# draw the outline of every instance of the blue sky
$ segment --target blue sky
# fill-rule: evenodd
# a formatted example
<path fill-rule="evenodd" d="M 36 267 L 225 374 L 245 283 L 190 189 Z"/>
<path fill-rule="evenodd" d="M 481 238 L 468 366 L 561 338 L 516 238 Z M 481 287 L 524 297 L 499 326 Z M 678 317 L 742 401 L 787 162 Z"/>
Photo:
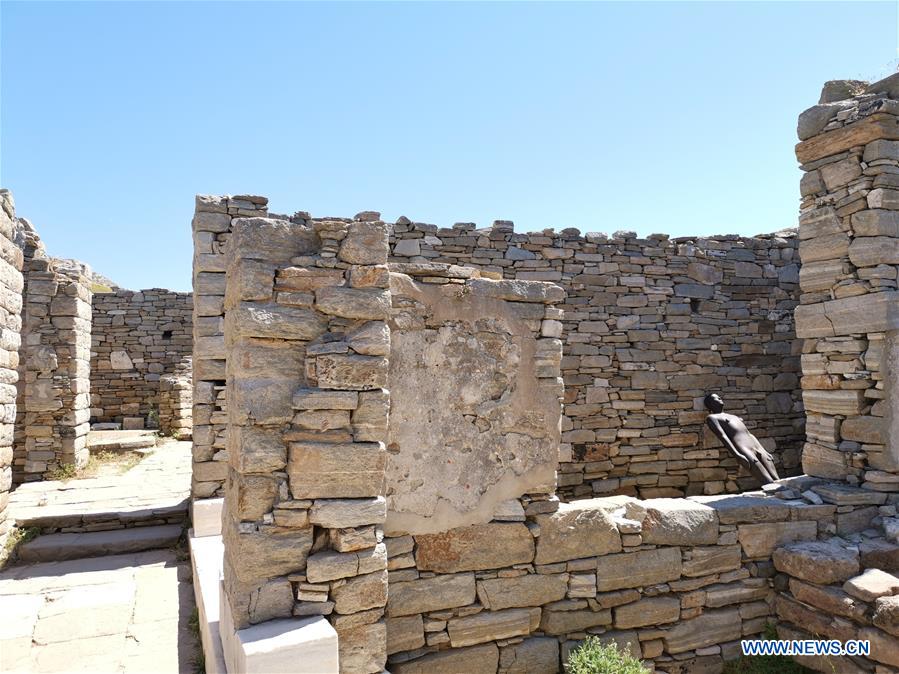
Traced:
<path fill-rule="evenodd" d="M 387 220 L 401 215 L 447 227 L 457 221 L 514 220 L 518 231 L 573 227 L 586 231 L 665 232 L 675 236 L 721 233 L 755 234 L 794 226 L 800 176 L 792 152 L 797 114 L 817 101 L 822 82 L 831 78 L 875 79 L 896 70 L 897 3 L 251 3 L 24 3 L 0 1 L 2 76 L 0 111 L 0 184 L 14 191 L 19 215 L 32 219 L 53 255 L 80 258 L 125 287 L 190 289 L 192 195 L 251 192 L 270 196 L 272 211 L 350 216 L 361 210 L 379 210 Z"/>

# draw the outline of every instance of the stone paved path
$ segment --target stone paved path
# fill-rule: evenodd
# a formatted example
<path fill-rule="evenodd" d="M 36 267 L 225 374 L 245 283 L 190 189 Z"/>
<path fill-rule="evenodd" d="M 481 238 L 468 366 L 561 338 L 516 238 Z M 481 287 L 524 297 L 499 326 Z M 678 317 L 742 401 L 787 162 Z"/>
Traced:
<path fill-rule="evenodd" d="M 180 561 L 172 550 L 156 550 L 133 554 L 37 564 L 10 568 L 0 574 L 0 672 L 48 672 L 139 673 L 194 672 L 198 646 L 188 625 L 194 608 L 189 561 Z"/>
<path fill-rule="evenodd" d="M 50 481 L 26 483 L 14 489 L 10 495 L 9 516 L 22 526 L 36 525 L 46 528 L 76 527 L 85 531 L 110 529 L 139 520 L 146 522 L 157 516 L 161 524 L 174 513 L 186 513 L 190 489 L 191 457 L 191 442 L 161 441 L 160 446 L 136 466 L 122 475 L 64 481 Z"/>

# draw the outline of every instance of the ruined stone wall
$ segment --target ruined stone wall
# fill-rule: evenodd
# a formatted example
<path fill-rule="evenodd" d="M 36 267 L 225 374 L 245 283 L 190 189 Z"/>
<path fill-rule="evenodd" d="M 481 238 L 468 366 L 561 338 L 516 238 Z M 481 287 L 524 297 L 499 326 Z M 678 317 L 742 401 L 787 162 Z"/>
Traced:
<path fill-rule="evenodd" d="M 224 197 L 198 195 L 196 199 L 195 213 L 192 223 L 194 246 L 193 271 L 193 434 L 192 496 L 196 499 L 222 494 L 224 481 L 227 475 L 227 413 L 225 401 L 226 360 L 224 338 L 224 301 L 226 277 L 225 248 L 231 233 L 233 218 L 267 216 L 267 198 L 246 196 Z"/>
<path fill-rule="evenodd" d="M 16 405 L 21 322 L 23 279 L 21 271 L 23 263 L 22 250 L 15 244 L 16 217 L 13 196 L 6 190 L 0 190 L 0 552 L 4 549 L 9 529 L 7 509 L 12 481 L 14 426 L 16 418 Z"/>
<path fill-rule="evenodd" d="M 20 244 L 24 252 L 23 276 L 22 343 L 20 353 L 13 472 L 13 482 L 18 483 L 43 479 L 47 472 L 65 465 L 83 466 L 88 460 L 87 437 L 90 424 L 90 364 L 92 291 L 90 279 L 78 269 L 58 269 L 32 227 L 26 223 Z"/>
<path fill-rule="evenodd" d="M 642 240 L 629 233 L 579 235 L 577 230 L 515 234 L 509 222 L 496 222 L 491 229 L 477 230 L 468 222 L 444 229 L 399 218 L 391 235 L 391 260 L 443 262 L 493 271 L 505 278 L 553 281 L 566 290 L 560 329 L 552 335 L 563 340 L 562 374 L 565 382 L 565 415 L 558 492 L 565 499 L 620 493 L 652 497 L 743 491 L 757 485 L 704 426 L 703 396 L 710 391 L 721 391 L 729 412 L 741 415 L 788 475 L 796 471 L 804 432 L 798 379 L 800 343 L 795 337 L 792 313 L 798 299 L 797 240 L 794 231 L 751 238 L 731 236 L 673 239 L 658 234 Z"/>
<path fill-rule="evenodd" d="M 160 380 L 163 375 L 172 374 L 188 365 L 193 346 L 192 294 L 156 289 L 138 291 L 120 290 L 94 294 L 91 360 L 91 412 L 93 422 L 121 422 L 130 417 L 129 426 L 157 426 L 160 413 Z"/>
<path fill-rule="evenodd" d="M 803 468 L 808 475 L 841 479 L 877 490 L 890 491 L 899 488 L 899 411 L 895 389 L 899 382 L 899 293 L 896 288 L 899 265 L 899 104 L 899 87 L 892 78 L 857 96 L 838 88 L 824 89 L 821 103 L 800 115 L 796 153 L 804 173 L 801 184 L 800 253 L 802 260 L 800 305 L 796 311 L 797 333 L 805 339 L 802 358 L 802 388 L 807 417 L 808 442 L 803 453 Z"/>
<path fill-rule="evenodd" d="M 159 429 L 161 434 L 180 440 L 190 439 L 193 425 L 192 414 L 192 371 L 190 357 L 176 367 L 176 373 L 163 375 L 160 379 L 159 386 Z"/>

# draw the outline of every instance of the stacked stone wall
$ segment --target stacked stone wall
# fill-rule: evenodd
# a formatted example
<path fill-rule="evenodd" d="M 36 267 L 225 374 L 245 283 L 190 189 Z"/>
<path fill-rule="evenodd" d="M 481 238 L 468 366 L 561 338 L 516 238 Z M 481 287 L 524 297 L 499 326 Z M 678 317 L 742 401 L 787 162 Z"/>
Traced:
<path fill-rule="evenodd" d="M 820 104 L 804 112 L 799 118 L 797 155 L 804 173 L 801 183 L 800 252 L 802 260 L 800 305 L 796 311 L 797 332 L 805 339 L 802 358 L 802 390 L 808 417 L 808 438 L 802 464 L 807 474 L 865 484 L 873 489 L 890 490 L 899 487 L 899 459 L 897 395 L 889 396 L 889 380 L 895 388 L 899 372 L 899 294 L 896 283 L 899 266 L 899 100 L 899 89 L 893 77 L 854 97 L 844 90 L 825 88 Z"/>
<path fill-rule="evenodd" d="M 94 422 L 121 422 L 130 417 L 130 426 L 157 426 L 161 415 L 161 377 L 183 371 L 189 364 L 193 346 L 193 321 L 192 294 L 156 289 L 137 291 L 121 290 L 94 294 L 91 360 L 91 415 Z"/>
<path fill-rule="evenodd" d="M 248 195 L 231 197 L 201 196 L 196 197 L 195 213 L 192 224 L 194 246 L 193 269 L 193 433 L 193 457 L 192 494 L 195 499 L 222 494 L 227 471 L 227 411 L 225 403 L 226 357 L 224 338 L 224 302 L 226 278 L 225 247 L 230 237 L 233 219 L 267 215 L 267 198 Z"/>
<path fill-rule="evenodd" d="M 0 382 L 0 471 L 0 552 L 4 549 L 9 531 L 7 508 L 13 480 L 13 457 L 14 425 L 16 418 L 18 367 L 21 325 L 22 292 L 24 283 L 22 274 L 23 254 L 14 241 L 17 224 L 14 202 L 11 194 L 6 190 L 0 190 Z"/>
<path fill-rule="evenodd" d="M 723 394 L 729 412 L 741 415 L 787 474 L 795 473 L 805 432 L 798 379 L 801 344 L 794 334 L 793 311 L 798 299 L 798 243 L 794 230 L 751 238 L 732 236 L 671 239 L 662 234 L 639 239 L 627 232 L 580 235 L 577 229 L 519 234 L 504 220 L 480 231 L 468 222 L 443 229 L 399 218 L 391 235 L 391 261 L 438 262 L 474 267 L 512 279 L 553 281 L 567 291 L 560 328 L 554 335 L 563 341 L 562 373 L 565 383 L 565 415 L 558 492 L 565 499 L 620 493 L 650 497 L 737 492 L 757 486 L 704 426 L 703 395 L 714 390 Z"/>
<path fill-rule="evenodd" d="M 163 375 L 160 379 L 159 386 L 159 429 L 161 434 L 180 440 L 190 439 L 193 425 L 192 414 L 192 393 L 193 389 L 190 358 L 188 358 L 176 368 L 176 373 Z"/>
<path fill-rule="evenodd" d="M 88 460 L 87 437 L 90 424 L 90 364 L 92 291 L 90 279 L 78 269 L 58 269 L 52 258 L 48 257 L 38 236 L 31 226 L 22 228 L 20 244 L 24 252 L 23 275 L 22 343 L 19 361 L 18 398 L 13 469 L 13 482 L 18 483 L 43 479 L 47 473 L 63 466 L 83 466 Z"/>

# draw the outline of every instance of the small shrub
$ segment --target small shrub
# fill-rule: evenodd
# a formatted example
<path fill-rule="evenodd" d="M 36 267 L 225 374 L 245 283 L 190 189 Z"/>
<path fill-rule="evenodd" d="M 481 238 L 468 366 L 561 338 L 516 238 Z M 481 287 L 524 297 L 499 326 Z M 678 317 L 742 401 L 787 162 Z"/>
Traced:
<path fill-rule="evenodd" d="M 62 464 L 57 467 L 46 472 L 45 477 L 48 480 L 62 480 L 60 481 L 70 480 L 76 478 L 78 472 L 76 464 Z"/>
<path fill-rule="evenodd" d="M 629 647 L 623 651 L 619 651 L 615 643 L 603 644 L 597 637 L 589 636 L 570 654 L 566 670 L 567 674 L 646 674 L 646 670 L 640 660 L 630 655 Z"/>

